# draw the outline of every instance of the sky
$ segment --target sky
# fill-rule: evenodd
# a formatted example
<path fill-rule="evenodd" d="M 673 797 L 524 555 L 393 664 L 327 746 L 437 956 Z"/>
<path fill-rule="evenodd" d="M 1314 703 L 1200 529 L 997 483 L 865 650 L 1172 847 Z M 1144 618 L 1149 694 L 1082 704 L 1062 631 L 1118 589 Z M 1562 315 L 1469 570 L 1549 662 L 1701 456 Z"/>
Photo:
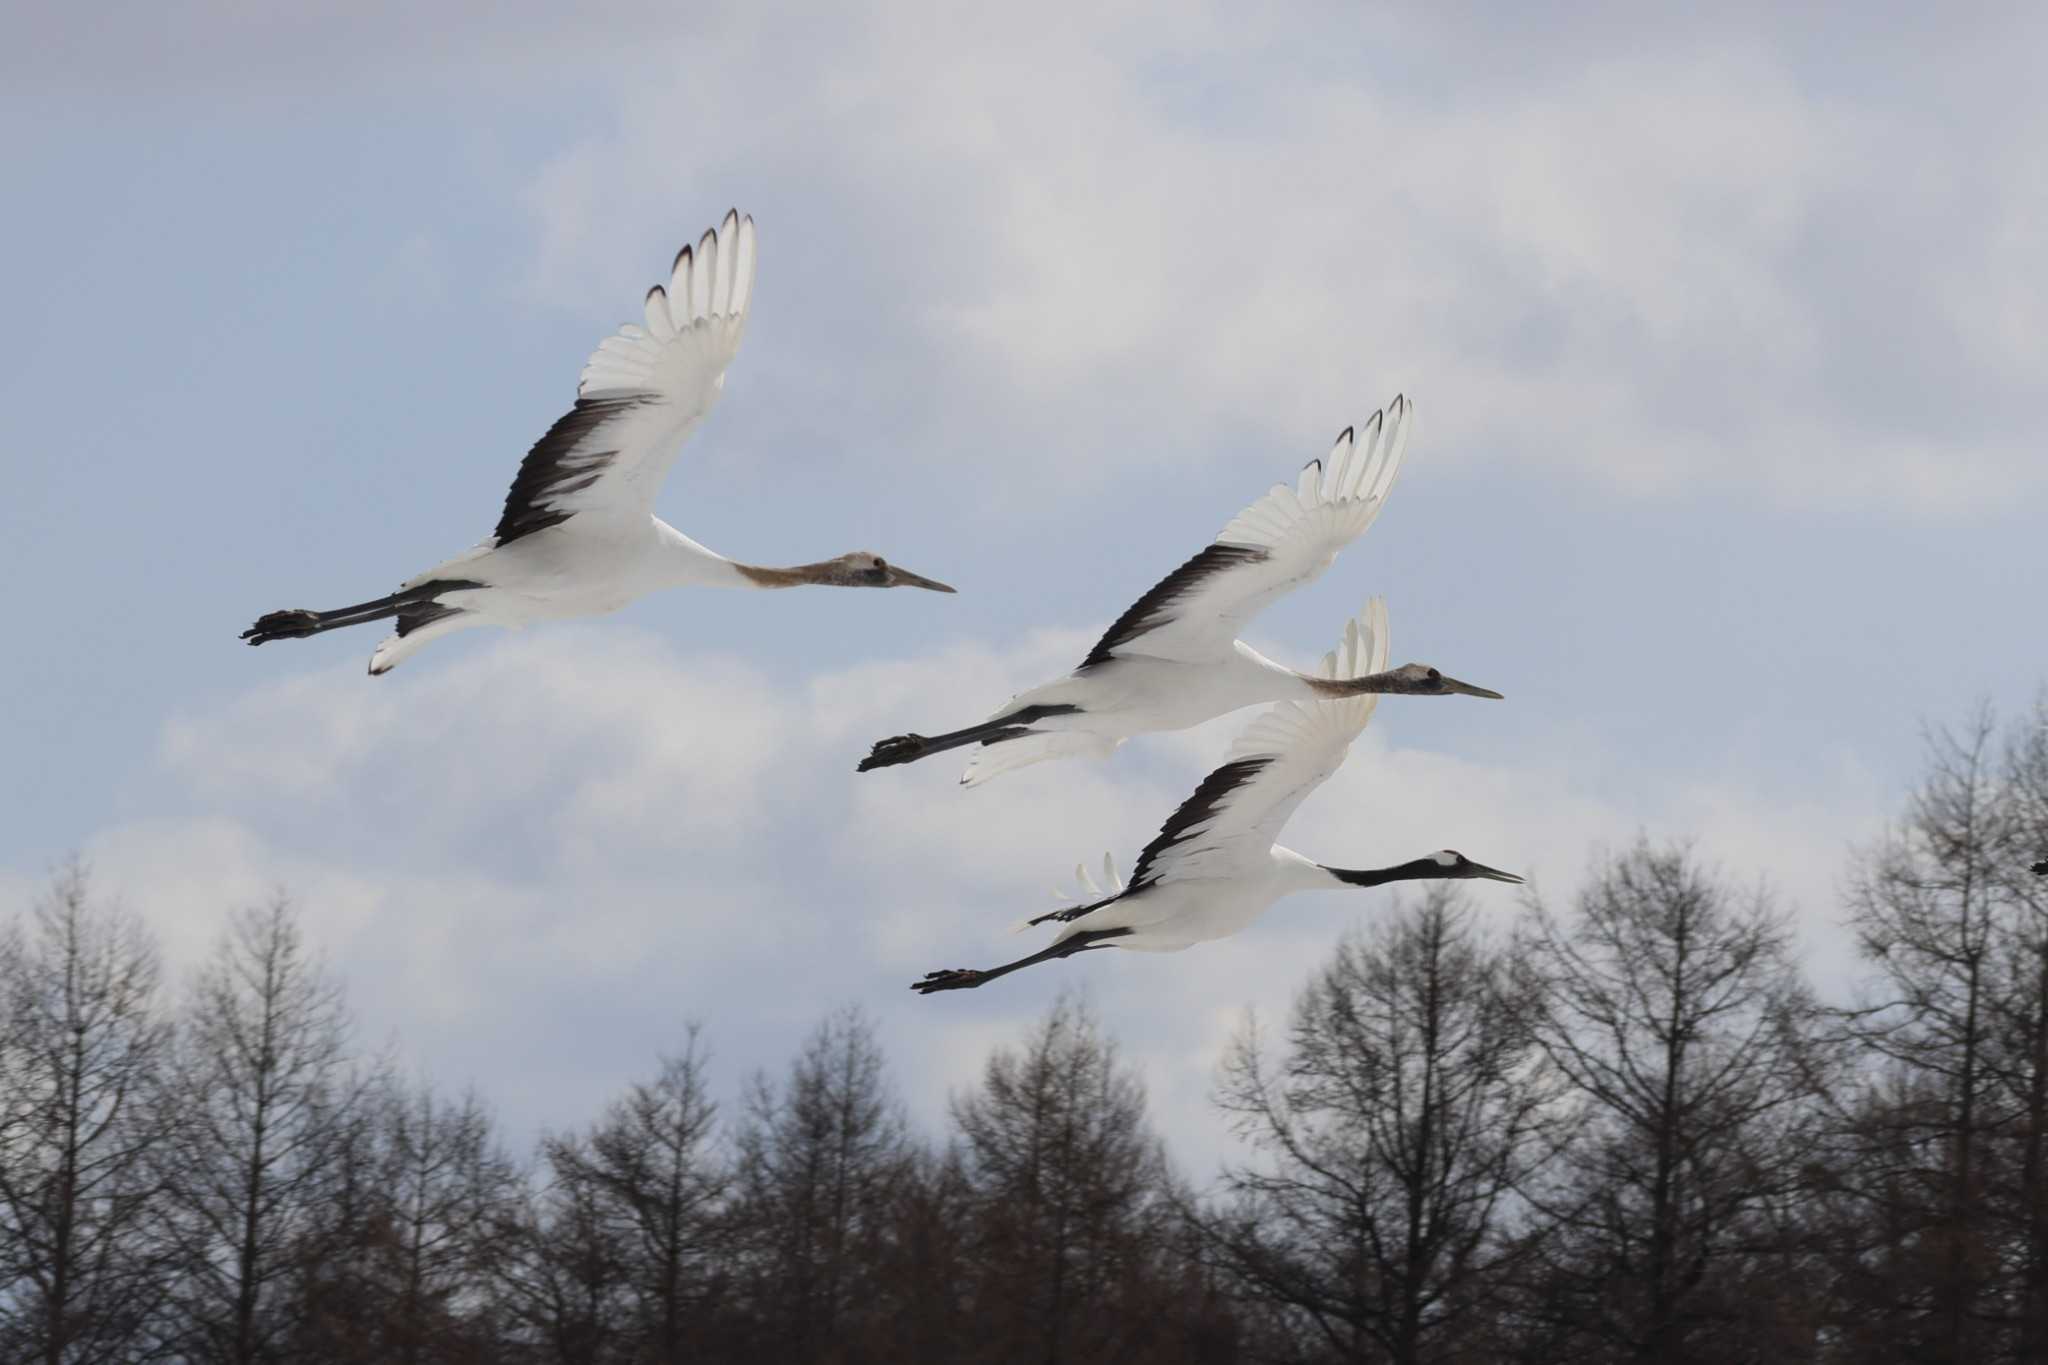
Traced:
<path fill-rule="evenodd" d="M 1297 897 L 1239 937 L 1177 955 L 1097 954 L 929 1000 L 903 988 L 932 967 L 993 964 L 1029 948 L 1003 931 L 1107 849 L 1124 867 L 1253 713 L 962 792 L 952 757 L 856 776 L 873 738 L 974 722 L 1015 691 L 1071 667 L 1110 619 L 1265 490 L 1402 391 L 1419 413 L 1389 512 L 1321 579 L 1258 618 L 1251 643 L 1305 667 L 1372 593 L 1388 597 L 1394 652 L 1508 694 L 1505 702 L 1394 698 L 1284 839 L 1322 862 L 1374 866 L 1453 846 L 1567 905 L 1598 849 L 1683 836 L 1734 883 L 1771 887 L 1824 985 L 1854 978 L 1838 893 L 1853 858 L 1901 808 L 1929 726 L 2029 705 L 2048 677 L 2042 610 L 2048 494 L 2048 107 L 2035 69 L 2048 21 L 2024 7 L 1858 7 L 1854 19 L 1739 5 L 1655 17 L 1628 6 L 1045 4 L 986 10 L 906 0 L 831 5 L 172 3 L 28 8 L 0 53 L 0 114 L 15 131 L 0 201 L 9 324 L 0 329 L 0 573 L 11 607 L 0 710 L 0 906 L 25 905 L 75 851 L 183 965 L 203 958 L 231 909 L 288 890 L 372 1043 L 450 1090 L 474 1084 L 517 1136 L 580 1123 L 701 1018 L 727 1081 L 783 1063 L 828 1008 L 858 1002 L 873 1016 L 911 1111 L 926 1122 L 1066 986 L 1081 985 L 1146 1081 L 1161 1129 L 1197 1176 L 1231 1148 L 1207 1102 L 1219 1050 L 1249 1008 L 1275 1023 L 1339 938 L 1391 904 L 1381 892 Z M 569 404 L 584 356 L 730 205 L 755 216 L 761 240 L 753 317 L 722 402 L 679 458 L 656 509 L 715 550 L 775 564 L 870 548 L 961 592 L 670 592 L 596 622 L 452 636 L 375 681 L 363 672 L 376 628 L 247 650 L 235 637 L 262 610 L 362 601 L 484 536 L 525 447 Z M 1525 911 L 1509 889 L 1479 884 L 1482 911 L 1503 930 Z"/>

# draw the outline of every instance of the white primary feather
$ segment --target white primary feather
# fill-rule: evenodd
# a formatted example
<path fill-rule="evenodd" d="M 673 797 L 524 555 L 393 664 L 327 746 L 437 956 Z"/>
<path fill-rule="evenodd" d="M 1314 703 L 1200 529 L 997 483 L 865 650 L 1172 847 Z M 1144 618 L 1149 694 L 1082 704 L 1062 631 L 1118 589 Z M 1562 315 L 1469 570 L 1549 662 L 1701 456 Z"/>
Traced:
<path fill-rule="evenodd" d="M 1208 572 L 1187 585 L 1153 623 L 1118 640 L 1110 651 L 1192 663 L 1206 662 L 1227 655 L 1245 624 L 1274 599 L 1322 574 L 1344 547 L 1368 529 L 1383 507 L 1399 470 L 1413 426 L 1414 404 L 1399 396 L 1358 431 L 1343 432 L 1325 459 L 1309 462 L 1294 485 L 1279 484 L 1225 525 L 1208 554 L 1222 554 L 1233 548 L 1262 552 Z"/>

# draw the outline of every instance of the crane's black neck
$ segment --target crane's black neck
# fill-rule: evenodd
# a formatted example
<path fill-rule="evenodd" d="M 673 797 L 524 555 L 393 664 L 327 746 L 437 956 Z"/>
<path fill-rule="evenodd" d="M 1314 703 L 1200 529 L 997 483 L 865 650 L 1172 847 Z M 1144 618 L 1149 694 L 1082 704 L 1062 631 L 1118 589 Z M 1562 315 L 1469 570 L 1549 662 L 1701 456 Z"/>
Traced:
<path fill-rule="evenodd" d="M 1350 869 L 1325 866 L 1323 870 L 1345 884 L 1361 886 L 1376 886 L 1403 880 L 1440 879 L 1456 876 L 1455 868 L 1430 858 L 1422 858 L 1395 866 L 1377 869 Z"/>

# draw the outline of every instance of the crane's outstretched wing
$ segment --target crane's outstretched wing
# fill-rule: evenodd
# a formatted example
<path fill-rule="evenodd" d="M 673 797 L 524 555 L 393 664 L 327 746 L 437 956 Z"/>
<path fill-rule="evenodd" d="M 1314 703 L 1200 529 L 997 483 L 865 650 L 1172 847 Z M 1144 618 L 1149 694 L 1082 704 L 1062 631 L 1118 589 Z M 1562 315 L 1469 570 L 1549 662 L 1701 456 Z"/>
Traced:
<path fill-rule="evenodd" d="M 1148 886 L 1182 880 L 1232 877 L 1263 865 L 1282 828 L 1305 798 L 1339 768 L 1350 746 L 1372 717 L 1378 696 L 1366 694 L 1330 701 L 1281 702 L 1258 716 L 1235 740 L 1224 764 L 1211 772 L 1141 853 L 1124 894 L 1133 894 Z M 1385 600 L 1375 597 L 1347 627 L 1343 642 L 1321 662 L 1320 677 L 1346 678 L 1387 669 L 1389 641 Z"/>
<path fill-rule="evenodd" d="M 1081 664 L 1082 670 L 1121 655 L 1137 654 L 1190 663 L 1227 656 L 1244 625 L 1275 598 L 1323 573 L 1343 547 L 1364 532 L 1377 516 L 1397 474 L 1412 424 L 1413 405 L 1399 396 L 1355 433 L 1347 428 L 1325 459 L 1309 462 L 1293 487 L 1280 483 L 1231 521 L 1211 544 L 1154 586 L 1114 623 Z"/>
<path fill-rule="evenodd" d="M 644 302 L 645 325 L 628 324 L 600 344 L 581 372 L 576 403 L 530 450 L 516 475 L 493 535 L 497 546 L 579 517 L 590 521 L 645 518 L 682 441 L 714 404 L 745 327 L 756 259 L 754 223 L 733 210 L 719 227 L 677 253 L 668 285 L 651 287 Z"/>

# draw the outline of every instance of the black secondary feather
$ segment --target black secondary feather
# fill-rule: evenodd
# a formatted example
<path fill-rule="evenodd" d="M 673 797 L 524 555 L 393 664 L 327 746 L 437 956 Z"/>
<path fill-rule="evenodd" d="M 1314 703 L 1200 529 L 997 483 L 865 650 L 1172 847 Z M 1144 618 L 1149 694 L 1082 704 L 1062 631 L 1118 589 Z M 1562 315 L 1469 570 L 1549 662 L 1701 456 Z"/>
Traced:
<path fill-rule="evenodd" d="M 1110 661 L 1118 647 L 1174 619 L 1176 605 L 1210 578 L 1241 565 L 1260 563 L 1270 557 L 1269 551 L 1260 547 L 1213 543 L 1179 566 L 1147 592 L 1110 626 L 1079 667 L 1083 670 Z"/>
<path fill-rule="evenodd" d="M 628 394 L 599 398 L 579 398 L 572 409 L 557 420 L 526 454 L 508 493 L 500 519 L 493 533 L 498 546 L 566 521 L 572 512 L 548 506 L 549 500 L 589 488 L 617 458 L 618 448 L 578 449 L 611 420 L 660 401 L 653 395 Z"/>
<path fill-rule="evenodd" d="M 1210 773 L 1187 800 L 1169 817 L 1153 840 L 1142 850 L 1125 894 L 1134 893 L 1150 883 L 1151 868 L 1155 860 L 1181 843 L 1196 836 L 1225 806 L 1232 795 L 1255 779 L 1275 759 L 1269 755 L 1236 760 L 1225 764 Z"/>

